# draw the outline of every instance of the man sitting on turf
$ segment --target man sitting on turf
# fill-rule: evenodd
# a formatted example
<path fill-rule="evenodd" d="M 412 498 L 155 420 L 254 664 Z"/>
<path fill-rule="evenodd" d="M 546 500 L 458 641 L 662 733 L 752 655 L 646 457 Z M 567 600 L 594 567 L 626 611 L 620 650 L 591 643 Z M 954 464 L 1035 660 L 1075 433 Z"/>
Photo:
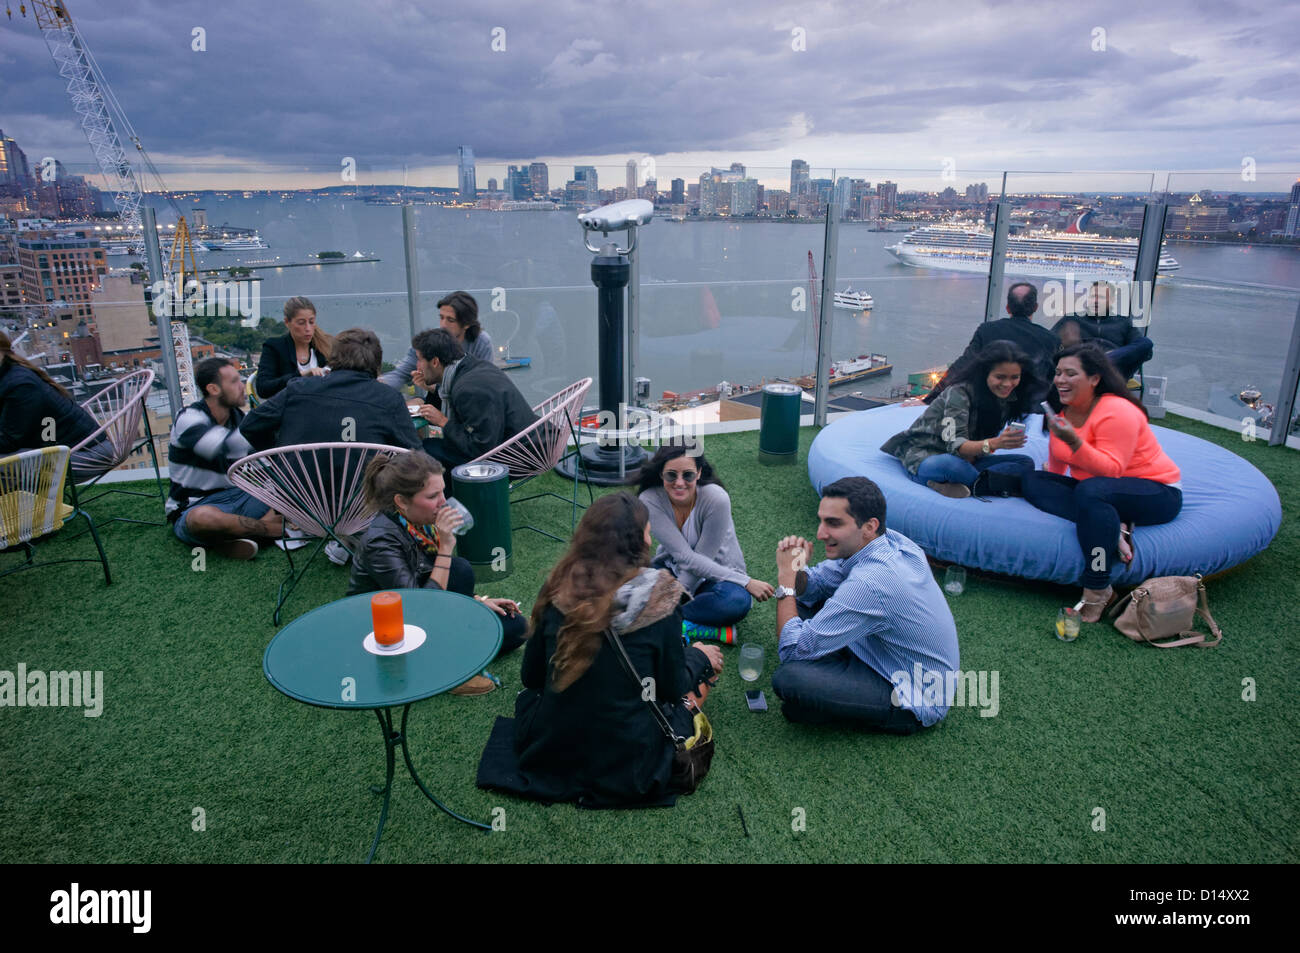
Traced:
<path fill-rule="evenodd" d="M 828 560 L 805 570 L 813 544 L 797 536 L 787 536 L 778 543 L 777 625 L 780 663 L 771 681 L 788 720 L 807 723 L 840 722 L 864 730 L 909 734 L 938 722 L 947 714 L 949 698 L 923 692 L 923 685 L 948 684 L 960 661 L 953 617 L 921 549 L 907 537 L 885 527 L 886 502 L 877 484 L 863 477 L 845 477 L 822 489 L 817 537 L 824 542 Z M 923 677 L 913 680 L 918 665 Z"/>
<path fill-rule="evenodd" d="M 231 558 L 252 559 L 258 552 L 257 538 L 276 538 L 283 533 L 282 517 L 244 491 L 233 487 L 225 473 L 233 463 L 253 450 L 238 428 L 244 417 L 240 407 L 245 398 L 244 383 L 231 360 L 213 357 L 200 361 L 195 370 L 195 383 L 204 396 L 180 412 L 169 438 L 170 493 L 166 505 L 167 520 L 174 521 L 174 534 L 189 546 L 205 546 Z"/>

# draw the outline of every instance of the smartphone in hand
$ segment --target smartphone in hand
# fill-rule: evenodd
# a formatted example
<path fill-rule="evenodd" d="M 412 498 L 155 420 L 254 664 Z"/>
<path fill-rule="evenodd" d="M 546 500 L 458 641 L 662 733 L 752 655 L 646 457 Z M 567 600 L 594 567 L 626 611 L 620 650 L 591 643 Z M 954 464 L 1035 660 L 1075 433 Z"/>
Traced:
<path fill-rule="evenodd" d="M 1053 410 L 1047 401 L 1043 401 L 1039 404 L 1046 416 L 1055 416 L 1057 412 Z"/>

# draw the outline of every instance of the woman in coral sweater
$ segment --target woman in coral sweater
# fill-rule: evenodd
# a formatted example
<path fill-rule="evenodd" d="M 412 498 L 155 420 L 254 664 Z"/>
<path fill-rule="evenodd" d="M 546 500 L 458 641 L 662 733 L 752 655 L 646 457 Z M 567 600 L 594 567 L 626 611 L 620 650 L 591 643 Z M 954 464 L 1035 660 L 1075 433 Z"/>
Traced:
<path fill-rule="evenodd" d="M 1132 560 L 1131 525 L 1155 525 L 1172 521 L 1182 508 L 1181 472 L 1160 447 L 1150 427 L 1146 410 L 1129 392 L 1122 377 L 1097 344 L 1087 343 L 1064 349 L 1056 354 L 1055 393 L 1048 400 L 1062 412 L 1045 417 L 1045 426 L 1051 431 L 1049 459 L 1044 469 L 1024 476 L 1024 498 L 1040 509 L 1074 522 L 1084 559 L 1082 621 L 1097 622 L 1115 595 L 1108 578 L 1117 557 L 1127 563 Z"/>

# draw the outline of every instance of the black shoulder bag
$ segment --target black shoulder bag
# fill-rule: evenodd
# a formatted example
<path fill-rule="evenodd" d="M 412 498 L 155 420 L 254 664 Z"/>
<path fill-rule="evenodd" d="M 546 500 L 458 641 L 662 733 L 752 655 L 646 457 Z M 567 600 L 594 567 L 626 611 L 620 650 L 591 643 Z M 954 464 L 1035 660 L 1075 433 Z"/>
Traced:
<path fill-rule="evenodd" d="M 677 735 L 668 719 L 654 699 L 645 697 L 641 679 L 631 662 L 620 639 L 611 627 L 605 630 L 606 639 L 614 648 L 621 664 L 635 682 L 637 692 L 641 694 L 660 727 L 674 749 L 672 781 L 675 788 L 685 793 L 693 793 L 709 771 L 715 748 L 712 727 L 705 714 L 697 709 L 693 717 L 694 733 L 688 738 Z"/>

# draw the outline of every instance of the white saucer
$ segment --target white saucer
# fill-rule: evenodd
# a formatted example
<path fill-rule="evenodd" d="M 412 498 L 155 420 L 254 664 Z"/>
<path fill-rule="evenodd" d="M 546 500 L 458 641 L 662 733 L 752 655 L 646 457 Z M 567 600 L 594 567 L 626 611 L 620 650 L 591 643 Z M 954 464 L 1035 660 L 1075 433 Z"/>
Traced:
<path fill-rule="evenodd" d="M 389 647 L 378 644 L 373 631 L 368 633 L 363 640 L 363 648 L 372 654 L 383 656 L 391 656 L 405 654 L 415 650 L 425 642 L 427 637 L 426 631 L 422 628 L 411 624 L 404 624 L 404 639 L 396 645 Z"/>

